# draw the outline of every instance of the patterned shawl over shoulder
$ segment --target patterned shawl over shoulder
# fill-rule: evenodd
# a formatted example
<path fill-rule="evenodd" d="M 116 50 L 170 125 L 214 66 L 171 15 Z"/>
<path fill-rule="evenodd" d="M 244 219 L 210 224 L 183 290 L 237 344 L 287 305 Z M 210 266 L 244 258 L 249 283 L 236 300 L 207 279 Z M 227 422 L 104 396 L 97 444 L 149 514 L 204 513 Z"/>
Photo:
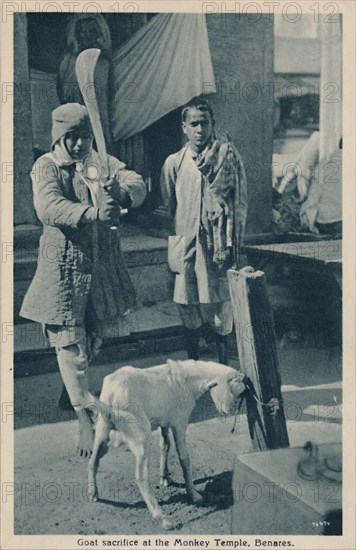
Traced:
<path fill-rule="evenodd" d="M 213 261 L 222 266 L 227 262 L 237 264 L 239 249 L 243 234 L 247 211 L 247 200 L 246 177 L 242 161 L 228 134 L 215 132 L 209 144 L 197 160 L 197 166 L 204 178 L 201 220 L 207 238 L 208 248 L 213 251 Z"/>

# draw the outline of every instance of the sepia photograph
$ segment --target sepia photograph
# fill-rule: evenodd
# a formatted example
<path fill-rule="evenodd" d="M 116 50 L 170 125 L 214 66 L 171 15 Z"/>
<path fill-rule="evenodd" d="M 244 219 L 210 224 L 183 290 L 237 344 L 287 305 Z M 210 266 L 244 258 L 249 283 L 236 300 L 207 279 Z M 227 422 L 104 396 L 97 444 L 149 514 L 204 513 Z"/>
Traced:
<path fill-rule="evenodd" d="M 354 96 L 350 99 L 346 79 L 354 74 L 354 54 L 345 52 L 354 42 L 354 5 L 348 10 L 343 2 L 181 2 L 113 2 L 2 3 L 2 58 L 10 67 L 2 72 L 2 176 L 2 428 L 2 549 L 107 547 L 196 548 L 249 547 L 352 548 L 354 543 L 354 448 L 354 415 L 354 174 L 345 170 L 354 164 Z"/>

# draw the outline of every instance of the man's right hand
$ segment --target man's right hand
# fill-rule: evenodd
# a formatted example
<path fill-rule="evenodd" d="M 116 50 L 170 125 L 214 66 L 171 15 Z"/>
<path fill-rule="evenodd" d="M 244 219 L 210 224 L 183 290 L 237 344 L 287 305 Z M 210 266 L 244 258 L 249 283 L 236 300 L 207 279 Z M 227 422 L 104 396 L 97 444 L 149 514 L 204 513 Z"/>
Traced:
<path fill-rule="evenodd" d="M 99 208 L 98 211 L 98 219 L 103 222 L 106 222 L 111 224 L 116 225 L 119 223 L 119 210 L 117 206 L 115 207 L 111 205 L 106 205 L 104 206 Z"/>
<path fill-rule="evenodd" d="M 120 208 L 118 202 L 114 200 L 108 191 L 102 187 L 100 187 L 97 197 L 98 219 L 103 222 L 106 222 L 117 225 L 119 222 L 119 218 Z"/>

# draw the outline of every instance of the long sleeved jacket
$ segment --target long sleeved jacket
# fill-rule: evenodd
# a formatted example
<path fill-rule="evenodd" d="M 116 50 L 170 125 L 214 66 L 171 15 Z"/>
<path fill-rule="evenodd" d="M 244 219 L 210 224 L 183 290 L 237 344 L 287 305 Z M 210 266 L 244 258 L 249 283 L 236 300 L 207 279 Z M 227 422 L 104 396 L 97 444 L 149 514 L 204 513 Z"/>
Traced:
<path fill-rule="evenodd" d="M 34 165 L 31 174 L 36 212 L 43 225 L 43 233 L 40 239 L 37 270 L 24 299 L 20 314 L 26 318 L 46 324 L 74 326 L 83 324 L 88 301 L 91 300 L 99 319 L 114 319 L 126 312 L 135 302 L 135 293 L 120 252 L 120 230 L 113 231 L 108 224 L 97 221 L 90 223 L 83 223 L 86 213 L 92 204 L 90 191 L 73 166 L 61 166 L 53 153 L 48 153 L 39 158 Z M 121 189 L 127 192 L 131 200 L 131 207 L 139 206 L 144 200 L 146 193 L 145 185 L 140 175 L 126 169 L 123 163 L 108 155 L 110 177 L 117 171 Z M 99 164 L 96 152 L 92 150 L 84 165 L 84 176 L 88 175 L 93 167 Z"/>
<path fill-rule="evenodd" d="M 182 304 L 216 303 L 230 300 L 226 272 L 228 266 L 218 267 L 213 261 L 213 254 L 208 248 L 205 234 L 202 230 L 202 209 L 203 177 L 195 162 L 196 155 L 187 143 L 181 150 L 167 158 L 162 169 L 161 180 L 161 187 L 162 195 L 175 224 L 175 236 L 169 237 L 168 248 L 168 262 L 172 270 L 176 275 L 174 293 L 174 302 Z M 232 245 L 237 259 L 245 225 L 247 212 L 247 195 L 245 173 L 239 155 L 237 169 L 241 174 L 233 194 L 233 228 Z"/>

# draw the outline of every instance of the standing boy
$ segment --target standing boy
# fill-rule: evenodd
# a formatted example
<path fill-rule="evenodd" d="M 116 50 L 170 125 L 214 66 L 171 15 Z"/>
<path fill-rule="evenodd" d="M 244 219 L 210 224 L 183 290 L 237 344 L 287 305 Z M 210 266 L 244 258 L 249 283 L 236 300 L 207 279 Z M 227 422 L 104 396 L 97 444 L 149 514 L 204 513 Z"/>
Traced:
<path fill-rule="evenodd" d="M 119 222 L 120 207 L 136 207 L 143 202 L 146 192 L 142 178 L 134 172 L 126 170 L 125 165 L 115 158 L 108 155 L 109 181 L 100 182 L 101 168 L 98 155 L 92 147 L 93 135 L 86 107 L 76 103 L 68 103 L 55 109 L 52 114 L 52 140 L 51 152 L 40 157 L 34 165 L 31 174 L 36 212 L 43 226 L 36 273 L 26 295 L 20 312 L 23 317 L 42 323 L 50 344 L 56 348 L 57 360 L 63 381 L 79 420 L 79 440 L 78 451 L 83 456 L 89 456 L 92 450 L 93 434 L 91 418 L 85 407 L 89 402 L 87 369 L 90 359 L 98 353 L 102 341 L 101 336 L 103 327 L 115 322 L 135 304 L 135 294 L 120 252 L 119 231 L 113 229 Z"/>
<path fill-rule="evenodd" d="M 185 332 L 186 347 L 189 358 L 198 359 L 200 330 L 203 321 L 211 324 L 216 336 L 219 362 L 228 364 L 226 336 L 232 331 L 233 322 L 226 270 L 233 266 L 237 266 L 240 246 L 244 230 L 247 211 L 247 201 L 246 178 L 241 158 L 227 135 L 217 133 L 214 128 L 214 118 L 211 106 L 206 101 L 196 98 L 182 109 L 182 128 L 189 142 L 178 152 L 168 157 L 162 169 L 161 188 L 165 202 L 175 220 L 175 236 L 169 237 L 168 250 L 168 261 L 170 269 L 176 274 L 173 300 L 177 303 Z"/>

